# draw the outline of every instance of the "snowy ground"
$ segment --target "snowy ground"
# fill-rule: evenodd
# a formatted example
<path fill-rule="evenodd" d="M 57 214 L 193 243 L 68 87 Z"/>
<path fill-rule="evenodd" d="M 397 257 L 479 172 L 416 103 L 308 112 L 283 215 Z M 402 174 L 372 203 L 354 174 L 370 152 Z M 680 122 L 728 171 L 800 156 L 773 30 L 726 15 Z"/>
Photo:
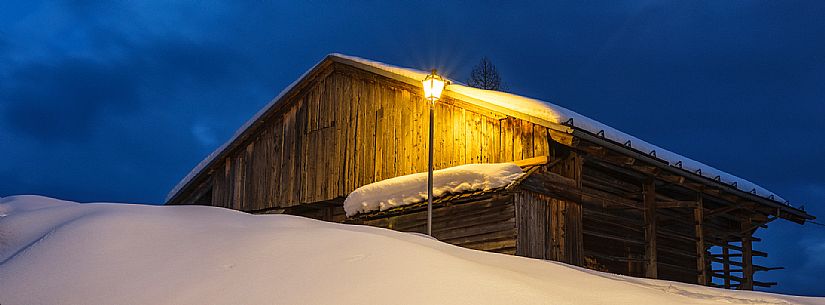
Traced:
<path fill-rule="evenodd" d="M 252 215 L 220 208 L 187 206 L 181 207 L 114 204 L 81 204 L 35 196 L 14 196 L 0 199 L 0 304 L 438 304 L 825 304 L 825 298 L 805 298 L 754 292 L 737 292 L 662 281 L 629 278 L 576 268 L 557 263 L 463 249 L 420 236 L 376 228 L 328 223 L 297 217 L 278 215 Z"/>

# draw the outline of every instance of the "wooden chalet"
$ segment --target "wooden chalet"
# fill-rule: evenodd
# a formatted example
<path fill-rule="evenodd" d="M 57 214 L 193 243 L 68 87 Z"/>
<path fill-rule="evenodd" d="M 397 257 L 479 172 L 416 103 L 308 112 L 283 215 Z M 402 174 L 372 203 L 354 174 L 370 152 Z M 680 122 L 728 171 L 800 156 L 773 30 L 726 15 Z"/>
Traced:
<path fill-rule="evenodd" d="M 435 169 L 465 164 L 515 162 L 528 173 L 508 187 L 435 197 L 433 232 L 437 239 L 465 247 L 559 261 L 614 273 L 739 289 L 776 285 L 754 280 L 757 273 L 778 268 L 754 265 L 753 256 L 768 256 L 752 246 L 760 240 L 753 233 L 778 218 L 802 224 L 815 217 L 782 201 L 778 196 L 749 182 L 662 149 L 548 103 L 499 92 L 476 89 L 455 84 L 448 87 L 435 106 Z M 218 206 L 255 213 L 286 213 L 330 221 L 372 225 L 404 231 L 426 232 L 426 202 L 347 218 L 341 205 L 347 195 L 358 187 L 389 178 L 427 170 L 428 102 L 422 99 L 421 81 L 425 73 L 333 53 L 317 64 L 249 121 L 229 141 L 204 160 L 169 194 L 167 205 L 192 204 Z"/>

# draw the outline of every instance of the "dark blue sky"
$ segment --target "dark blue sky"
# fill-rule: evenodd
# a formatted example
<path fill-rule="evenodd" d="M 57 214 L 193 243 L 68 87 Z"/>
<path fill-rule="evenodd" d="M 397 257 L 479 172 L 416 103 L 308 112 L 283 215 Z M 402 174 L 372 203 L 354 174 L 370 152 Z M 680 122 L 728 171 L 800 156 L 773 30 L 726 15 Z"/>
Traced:
<path fill-rule="evenodd" d="M 161 203 L 168 189 L 283 88 L 328 53 L 338 52 L 419 69 L 439 67 L 451 78 L 465 80 L 473 64 L 486 55 L 497 65 L 510 92 L 555 102 L 641 138 L 761 184 L 817 216 L 825 217 L 825 28 L 825 1 L 621 1 L 608 0 L 475 5 L 442 1 L 390 5 L 381 1 L 332 3 L 247 1 L 198 3 L 138 1 L 114 4 L 101 1 L 48 2 L 0 1 L 0 195 L 37 194 L 79 201 Z M 781 282 L 772 291 L 825 296 L 825 227 L 775 222 L 756 246 L 772 254 L 763 264 L 785 266 L 789 269 L 757 275 L 759 280 Z"/>

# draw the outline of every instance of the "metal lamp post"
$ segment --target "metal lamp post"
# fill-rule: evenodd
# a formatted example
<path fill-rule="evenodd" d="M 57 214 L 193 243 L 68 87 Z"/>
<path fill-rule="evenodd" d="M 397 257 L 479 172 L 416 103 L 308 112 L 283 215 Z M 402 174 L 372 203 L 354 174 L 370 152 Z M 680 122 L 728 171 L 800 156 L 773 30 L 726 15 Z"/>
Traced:
<path fill-rule="evenodd" d="M 422 82 L 425 99 L 429 100 L 429 136 L 428 181 L 427 198 L 428 196 L 427 232 L 428 236 L 432 236 L 432 211 L 433 189 L 433 142 L 434 134 L 433 130 L 434 126 L 434 104 L 440 97 L 445 87 L 446 83 L 444 79 L 438 75 L 436 70 L 434 68 L 431 74 L 427 76 Z"/>

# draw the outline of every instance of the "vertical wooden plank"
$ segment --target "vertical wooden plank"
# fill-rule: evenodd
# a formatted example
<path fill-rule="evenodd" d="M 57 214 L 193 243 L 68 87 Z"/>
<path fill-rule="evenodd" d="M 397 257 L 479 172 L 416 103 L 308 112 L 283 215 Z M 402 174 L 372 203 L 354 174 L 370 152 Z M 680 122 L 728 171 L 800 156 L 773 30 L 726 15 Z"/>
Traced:
<path fill-rule="evenodd" d="M 442 167 L 449 167 L 457 165 L 454 154 L 454 141 L 453 136 L 454 134 L 452 126 L 452 114 L 456 107 L 452 105 L 445 105 L 441 120 L 438 121 L 441 123 L 441 134 L 443 146 L 442 155 Z"/>
<path fill-rule="evenodd" d="M 523 148 L 522 124 L 521 120 L 515 119 L 513 121 L 513 161 L 516 161 L 524 159 L 524 146 Z"/>
<path fill-rule="evenodd" d="M 644 210 L 645 232 L 645 242 L 646 246 L 645 250 L 646 264 L 646 271 L 645 276 L 649 278 L 658 278 L 657 247 L 657 220 L 655 192 L 655 183 L 652 179 L 643 184 L 643 192 L 645 211 Z"/>
<path fill-rule="evenodd" d="M 514 161 L 514 144 L 513 137 L 514 137 L 512 125 L 513 121 L 512 118 L 509 117 L 500 121 L 502 126 L 501 129 L 501 140 L 500 138 L 503 154 L 500 160 L 501 162 L 505 162 Z"/>
<path fill-rule="evenodd" d="M 302 98 L 297 101 L 296 110 L 294 117 L 294 123 L 291 136 L 294 142 L 290 158 L 290 171 L 287 176 L 292 184 L 290 196 L 290 206 L 298 205 L 301 201 L 305 188 L 305 176 L 303 173 L 304 168 L 305 150 L 306 143 L 305 138 L 306 122 L 307 116 L 305 99 Z"/>
<path fill-rule="evenodd" d="M 753 277 L 754 273 L 753 269 L 752 240 L 752 232 L 748 231 L 743 233 L 745 234 L 742 238 L 741 244 L 742 250 L 742 274 L 743 280 L 739 288 L 741 290 L 753 290 Z M 742 223 L 742 230 L 748 230 L 752 225 L 750 220 Z"/>
<path fill-rule="evenodd" d="M 355 168 L 357 172 L 357 181 L 354 186 L 356 188 L 366 184 L 369 180 L 373 170 L 368 167 L 367 160 L 375 157 L 370 153 L 373 151 L 370 147 L 372 142 L 371 140 L 372 136 L 371 132 L 374 127 L 370 125 L 371 120 L 369 118 L 374 116 L 374 108 L 371 108 L 371 102 L 369 92 L 368 82 L 359 80 L 358 85 L 360 101 L 359 102 L 359 122 L 358 126 L 359 130 L 359 151 L 357 157 L 358 161 Z"/>
<path fill-rule="evenodd" d="M 441 144 L 441 151 L 439 161 L 440 168 L 446 168 L 455 165 L 455 161 L 453 156 L 454 142 L 452 138 L 453 133 L 452 128 L 452 118 L 451 114 L 456 107 L 453 105 L 447 105 L 445 104 L 440 114 L 441 117 L 437 121 L 439 133 L 438 136 L 440 139 L 436 141 Z"/>
<path fill-rule="evenodd" d="M 533 137 L 534 155 L 535 157 L 542 156 L 546 156 L 548 153 L 547 130 L 547 128 L 536 124 L 534 124 Z"/>
<path fill-rule="evenodd" d="M 362 183 L 362 186 L 376 181 L 375 170 L 377 164 L 376 163 L 377 156 L 378 158 L 376 141 L 377 133 L 376 110 L 380 108 L 380 102 L 378 99 L 377 90 L 375 81 L 369 81 L 366 90 L 367 98 L 365 101 L 365 114 L 367 114 L 365 119 L 366 135 L 367 135 L 365 151 L 365 179 Z"/>
<path fill-rule="evenodd" d="M 483 148 L 482 127 L 483 118 L 480 114 L 473 112 L 473 118 L 474 130 L 473 137 L 474 141 L 473 146 L 474 156 L 473 163 L 483 163 L 483 155 L 482 146 Z"/>
<path fill-rule="evenodd" d="M 334 174 L 329 181 L 332 186 L 327 196 L 329 198 L 333 198 L 343 196 L 343 188 L 344 170 L 343 159 L 346 155 L 344 142 L 348 140 L 345 133 L 346 124 L 343 124 L 348 111 L 347 104 L 346 92 L 343 87 L 344 81 L 339 73 L 334 73 L 332 77 L 333 81 L 331 93 L 328 96 L 330 102 L 334 104 L 333 109 L 334 118 L 331 123 L 333 127 L 334 131 L 332 136 L 335 144 L 335 148 L 330 166 Z"/>
<path fill-rule="evenodd" d="M 338 156 L 340 156 L 337 141 L 340 137 L 337 133 L 337 129 L 334 123 L 338 117 L 338 107 L 337 98 L 341 92 L 336 92 L 336 79 L 334 73 L 330 73 L 325 80 L 325 89 L 320 102 L 325 105 L 325 112 L 321 114 L 324 116 L 325 129 L 323 131 L 323 138 L 321 146 L 321 152 L 324 156 L 325 160 L 323 168 L 321 170 L 321 188 L 322 192 L 320 200 L 328 200 L 334 197 L 332 193 L 337 191 L 337 179 L 339 166 L 335 163 Z"/>
<path fill-rule="evenodd" d="M 480 126 L 481 130 L 480 134 L 481 138 L 481 147 L 480 152 L 481 156 L 480 161 L 482 163 L 490 163 L 489 152 L 490 154 L 490 140 L 489 129 L 490 129 L 487 118 L 486 116 L 480 115 Z"/>
<path fill-rule="evenodd" d="M 307 131 L 312 124 L 310 120 L 312 118 L 310 109 L 313 101 L 307 97 L 300 99 L 304 102 L 298 108 L 298 112 L 296 116 L 296 134 L 297 152 L 295 158 L 297 168 L 295 173 L 298 178 L 297 193 L 297 199 L 292 203 L 297 204 L 301 202 L 306 202 L 307 191 L 308 173 L 306 160 L 312 159 L 312 157 L 307 154 L 308 149 L 307 147 L 311 140 L 307 135 Z"/>
<path fill-rule="evenodd" d="M 411 109 L 414 118 L 412 127 L 414 136 L 412 143 L 413 150 L 411 154 L 411 160 L 413 164 L 412 172 L 421 172 L 426 171 L 426 152 L 426 138 L 425 129 L 428 123 L 428 118 L 423 115 L 422 107 L 425 102 L 418 94 L 411 94 Z"/>
<path fill-rule="evenodd" d="M 243 203 L 244 189 L 244 185 L 245 181 L 244 176 L 245 161 L 243 151 L 236 151 L 233 164 L 233 175 L 234 183 L 233 200 L 231 208 L 238 210 L 242 209 Z"/>
<path fill-rule="evenodd" d="M 295 176 L 289 176 L 293 174 L 292 166 L 296 151 L 294 147 L 295 143 L 294 125 L 295 114 L 297 113 L 297 109 L 294 105 L 285 115 L 284 123 L 282 132 L 284 140 L 284 148 L 282 155 L 281 174 L 279 180 L 283 182 L 280 186 L 281 200 L 282 207 L 287 207 L 291 205 L 292 199 L 292 195 L 295 191 L 294 187 L 296 182 Z"/>
<path fill-rule="evenodd" d="M 323 155 L 319 149 L 320 145 L 322 132 L 321 113 L 321 106 L 320 97 L 323 86 L 323 79 L 314 85 L 308 98 L 315 107 L 316 111 L 308 118 L 315 120 L 313 128 L 308 128 L 303 134 L 306 141 L 302 156 L 305 156 L 302 163 L 305 165 L 304 170 L 306 171 L 304 180 L 305 192 L 301 204 L 305 203 L 318 201 L 318 177 L 320 174 L 318 170 L 323 164 L 324 160 Z M 306 108 L 311 110 L 311 107 Z"/>
<path fill-rule="evenodd" d="M 459 133 L 460 137 L 457 143 L 460 147 L 459 151 L 460 155 L 460 164 L 466 164 L 471 163 L 470 158 L 467 153 L 467 142 L 469 137 L 468 133 L 469 133 L 468 121 L 467 117 L 468 117 L 467 111 L 462 107 L 459 114 L 460 115 L 459 122 Z"/>
<path fill-rule="evenodd" d="M 247 211 L 254 208 L 254 203 L 256 192 L 257 194 L 256 183 L 258 178 L 254 172 L 254 147 L 257 140 L 252 140 L 247 146 L 244 152 L 244 158 L 246 161 L 243 168 L 244 186 L 244 190 L 242 204 L 240 210 Z"/>
<path fill-rule="evenodd" d="M 281 160 L 283 148 L 283 139 L 281 131 L 283 124 L 283 119 L 281 118 L 269 127 L 272 134 L 273 141 L 271 150 L 268 153 L 272 156 L 270 157 L 271 163 L 271 178 L 269 187 L 271 194 L 269 197 L 269 207 L 277 207 L 281 205 L 280 196 L 280 188 L 281 164 L 282 160 Z"/>
<path fill-rule="evenodd" d="M 394 150 L 393 156 L 393 166 L 392 177 L 399 176 L 404 174 L 404 157 L 405 151 L 403 134 L 404 136 L 404 129 L 406 128 L 403 116 L 403 111 L 406 106 L 403 102 L 401 90 L 393 87 L 392 94 L 393 124 L 394 128 L 393 129 L 394 137 L 392 146 Z"/>
<path fill-rule="evenodd" d="M 413 112 L 410 98 L 410 94 L 408 90 L 400 90 L 400 94 L 398 103 L 400 103 L 401 115 L 401 163 L 400 161 L 401 168 L 398 173 L 398 175 L 405 175 L 413 173 L 412 157 L 414 153 L 413 142 L 412 136 L 413 138 L 414 133 L 412 124 L 414 124 L 414 112 Z"/>
<path fill-rule="evenodd" d="M 492 147 L 491 158 L 491 162 L 496 163 L 503 162 L 501 159 L 502 153 L 501 142 L 500 137 L 501 139 L 501 121 L 497 120 L 494 118 L 489 118 L 492 125 L 491 135 Z"/>
<path fill-rule="evenodd" d="M 374 146 L 374 162 L 373 175 L 376 182 L 384 179 L 382 171 L 384 166 L 384 137 L 385 131 L 384 120 L 384 110 L 381 95 L 381 90 L 374 82 L 371 88 L 374 93 L 372 101 L 376 106 L 374 113 Z"/>
<path fill-rule="evenodd" d="M 522 143 L 523 147 L 522 158 L 526 159 L 534 157 L 533 132 L 533 124 L 528 121 L 522 120 Z"/>
<path fill-rule="evenodd" d="M 704 217 L 703 198 L 702 193 L 697 193 L 697 205 L 694 209 L 695 235 L 696 239 L 696 250 L 697 260 L 696 262 L 698 274 L 697 279 L 697 283 L 701 285 L 707 285 L 707 272 L 706 268 L 707 264 L 704 236 L 704 226 L 703 221 Z"/>
<path fill-rule="evenodd" d="M 234 190 L 233 159 L 231 153 L 226 157 L 225 170 L 226 170 L 224 182 L 226 186 L 225 189 L 226 190 L 225 199 L 221 207 L 231 208 L 233 202 L 234 196 Z"/>
<path fill-rule="evenodd" d="M 463 125 L 461 112 L 463 108 L 454 107 L 451 112 L 451 127 L 453 135 L 452 138 L 452 158 L 454 159 L 452 165 L 459 165 L 464 164 L 462 158 L 463 148 L 461 144 L 464 141 L 465 135 L 463 132 Z"/>
<path fill-rule="evenodd" d="M 294 137 L 294 117 L 297 109 L 294 106 L 285 113 L 280 133 L 282 134 L 283 144 L 283 149 L 280 153 L 281 157 L 279 180 L 281 183 L 279 186 L 279 203 L 281 207 L 289 207 L 292 199 L 291 195 L 293 191 L 295 177 L 289 177 L 292 173 L 291 167 L 294 156 Z"/>
<path fill-rule="evenodd" d="M 361 88 L 361 82 L 357 79 L 351 78 L 351 88 L 353 110 L 352 119 L 355 128 L 351 131 L 353 139 L 350 160 L 350 165 L 348 168 L 350 172 L 348 176 L 350 180 L 347 189 L 350 192 L 357 188 L 360 184 L 361 175 L 360 170 L 362 168 L 363 160 L 362 160 L 364 141 L 363 113 L 362 106 L 363 100 Z"/>
<path fill-rule="evenodd" d="M 727 246 L 728 242 L 726 241 L 725 243 L 726 245 L 722 247 L 723 267 L 723 272 L 724 276 L 723 283 L 724 288 L 729 289 L 731 288 L 731 282 L 730 277 L 731 273 L 730 264 L 730 256 L 729 249 Z"/>
<path fill-rule="evenodd" d="M 394 94 L 392 88 L 386 87 L 382 87 L 382 104 L 385 110 L 384 116 L 385 134 L 383 135 L 384 155 L 384 164 L 382 171 L 384 179 L 386 179 L 394 177 L 394 171 L 395 163 L 394 163 L 397 145 L 395 145 L 395 135 L 396 121 L 394 121 L 395 115 Z"/>
<path fill-rule="evenodd" d="M 390 172 L 392 165 L 390 161 L 393 150 L 391 146 L 392 129 L 392 107 L 388 98 L 389 93 L 389 89 L 385 87 L 384 82 L 378 82 L 378 99 L 381 104 L 381 115 L 376 117 L 381 122 L 376 126 L 381 126 L 381 130 L 377 135 L 377 146 L 381 147 L 380 153 L 377 154 L 382 163 L 381 166 L 376 165 L 376 170 L 377 174 L 376 181 L 384 180 L 391 177 Z"/>
<path fill-rule="evenodd" d="M 548 246 L 551 247 L 549 258 L 554 260 L 561 261 L 565 260 L 565 252 L 566 248 L 565 246 L 564 229 L 566 226 L 565 212 L 566 202 L 554 199 L 551 199 L 550 212 L 550 242 Z"/>

